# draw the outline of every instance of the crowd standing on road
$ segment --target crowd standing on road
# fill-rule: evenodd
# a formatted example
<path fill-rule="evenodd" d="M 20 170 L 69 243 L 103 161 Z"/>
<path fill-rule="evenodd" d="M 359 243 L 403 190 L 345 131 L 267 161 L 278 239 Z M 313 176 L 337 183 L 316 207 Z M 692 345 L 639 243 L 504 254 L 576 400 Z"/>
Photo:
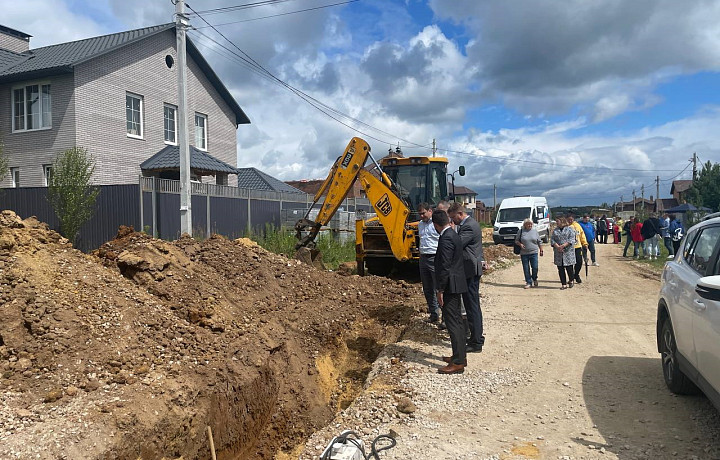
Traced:
<path fill-rule="evenodd" d="M 574 266 L 576 262 L 574 249 L 575 241 L 575 231 L 569 227 L 566 219 L 562 217 L 556 220 L 557 226 L 553 231 L 551 240 L 554 251 L 554 263 L 557 267 L 562 289 L 572 288 L 574 284 Z"/>
<path fill-rule="evenodd" d="M 525 282 L 525 289 L 538 286 L 538 255 L 543 256 L 542 242 L 539 234 L 533 226 L 533 221 L 529 218 L 524 220 L 522 228 L 516 235 L 515 244 L 520 247 L 520 253 Z"/>

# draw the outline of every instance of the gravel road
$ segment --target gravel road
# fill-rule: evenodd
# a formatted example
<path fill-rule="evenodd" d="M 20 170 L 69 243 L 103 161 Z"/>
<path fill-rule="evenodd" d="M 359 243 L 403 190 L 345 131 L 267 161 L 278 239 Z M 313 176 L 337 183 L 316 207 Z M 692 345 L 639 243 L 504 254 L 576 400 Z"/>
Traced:
<path fill-rule="evenodd" d="M 609 244 L 598 246 L 598 267 L 590 267 L 590 276 L 572 289 L 561 291 L 557 273 L 548 254 L 540 260 L 540 286 L 525 291 L 520 263 L 486 276 L 481 287 L 487 339 L 485 351 L 468 355 L 469 365 L 464 375 L 443 376 L 436 373 L 442 355 L 448 355 L 449 345 L 442 333 L 418 320 L 404 335 L 404 340 L 387 348 L 375 364 L 364 393 L 330 425 L 313 435 L 299 455 L 301 459 L 315 459 L 331 437 L 346 429 L 357 430 L 366 443 L 380 433 L 392 432 L 397 435 L 397 446 L 379 455 L 384 459 L 609 459 L 720 458 L 720 416 L 705 397 L 675 397 L 665 388 L 655 341 L 655 318 L 659 278 L 622 256 L 619 246 Z"/>

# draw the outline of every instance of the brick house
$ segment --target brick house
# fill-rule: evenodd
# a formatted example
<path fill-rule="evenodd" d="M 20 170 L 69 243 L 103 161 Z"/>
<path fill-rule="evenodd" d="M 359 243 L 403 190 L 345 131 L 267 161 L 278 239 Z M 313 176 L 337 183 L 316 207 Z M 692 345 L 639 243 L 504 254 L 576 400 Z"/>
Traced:
<path fill-rule="evenodd" d="M 167 155 L 178 151 L 177 147 L 163 151 L 167 146 L 177 146 L 177 71 L 175 24 L 166 24 L 34 49 L 30 49 L 30 35 L 0 25 L 0 136 L 11 167 L 11 174 L 0 183 L 0 187 L 41 187 L 46 185 L 51 165 L 58 154 L 74 146 L 85 147 L 95 160 L 94 184 L 105 185 L 137 183 L 139 174 L 155 175 L 154 171 L 142 171 L 140 165 L 155 155 Z M 238 125 L 250 123 L 249 119 L 189 38 L 187 44 L 187 123 L 191 148 L 191 173 L 196 180 L 236 186 L 237 147 L 236 132 Z M 224 166 L 217 171 L 194 169 L 194 164 L 201 159 L 206 166 L 209 155 Z M 174 179 L 175 172 L 164 170 L 165 177 Z"/>

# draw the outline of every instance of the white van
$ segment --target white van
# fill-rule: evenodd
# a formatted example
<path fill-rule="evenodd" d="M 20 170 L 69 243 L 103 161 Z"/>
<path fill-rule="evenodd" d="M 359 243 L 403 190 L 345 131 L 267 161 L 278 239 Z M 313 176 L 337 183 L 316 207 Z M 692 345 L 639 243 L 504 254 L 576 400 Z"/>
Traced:
<path fill-rule="evenodd" d="M 496 244 L 513 244 L 516 235 L 522 226 L 524 220 L 530 218 L 534 223 L 534 227 L 538 232 L 543 242 L 549 242 L 550 220 L 550 213 L 546 198 L 542 197 L 521 196 L 511 198 L 507 198 L 502 201 L 497 214 L 493 229 L 493 239 Z"/>

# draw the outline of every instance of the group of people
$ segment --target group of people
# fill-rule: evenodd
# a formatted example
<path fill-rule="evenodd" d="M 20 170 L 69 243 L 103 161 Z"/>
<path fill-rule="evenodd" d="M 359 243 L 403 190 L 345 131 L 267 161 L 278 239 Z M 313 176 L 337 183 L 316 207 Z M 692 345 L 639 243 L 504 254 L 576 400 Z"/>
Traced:
<path fill-rule="evenodd" d="M 589 216 L 585 215 L 582 222 L 576 222 L 573 213 L 557 219 L 551 238 L 551 245 L 554 251 L 553 256 L 553 262 L 557 267 L 562 289 L 572 288 L 576 283 L 582 283 L 581 272 L 584 260 L 589 252 L 593 266 L 600 266 L 596 261 L 595 246 L 595 228 L 589 220 Z M 523 224 L 515 239 L 515 245 L 519 246 L 525 281 L 525 290 L 538 286 L 538 256 L 543 256 L 543 250 L 541 238 L 530 219 L 526 219 Z"/>
<path fill-rule="evenodd" d="M 453 354 L 442 358 L 446 365 L 437 370 L 442 374 L 462 374 L 467 364 L 467 352 L 481 352 L 485 342 L 482 313 L 480 305 L 479 286 L 483 269 L 487 268 L 482 249 L 482 231 L 476 220 L 469 216 L 460 202 L 449 204 L 443 201 L 438 204 L 435 210 L 427 203 L 421 203 L 418 207 L 419 214 L 418 231 L 420 238 L 420 274 L 429 315 L 428 320 L 433 323 L 440 322 L 440 311 L 442 315 L 442 324 L 448 330 Z M 466 323 L 470 333 L 469 339 L 466 334 Z"/>
<path fill-rule="evenodd" d="M 645 221 L 641 222 L 636 216 L 630 217 L 623 227 L 623 231 L 627 238 L 622 257 L 626 257 L 631 240 L 633 243 L 633 258 L 642 258 L 657 259 L 660 255 L 660 239 L 668 252 L 668 259 L 673 258 L 678 250 L 684 233 L 684 229 L 681 221 L 673 214 L 665 214 L 659 217 L 651 213 Z"/>

